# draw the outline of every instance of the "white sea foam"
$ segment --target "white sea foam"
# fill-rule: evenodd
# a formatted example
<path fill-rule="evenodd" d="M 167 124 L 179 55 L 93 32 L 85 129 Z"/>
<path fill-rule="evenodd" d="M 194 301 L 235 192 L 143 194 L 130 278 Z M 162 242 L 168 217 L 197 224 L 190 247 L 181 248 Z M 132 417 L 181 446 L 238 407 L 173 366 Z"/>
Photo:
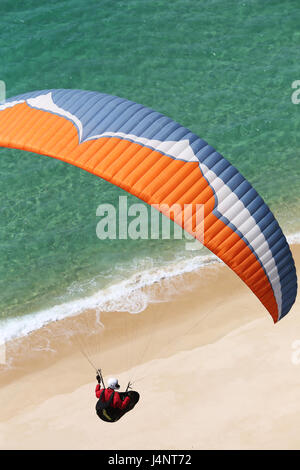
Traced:
<path fill-rule="evenodd" d="M 287 238 L 288 243 L 291 244 L 300 244 L 300 232 L 295 232 L 297 233 L 290 234 Z"/>
<path fill-rule="evenodd" d="M 20 317 L 5 319 L 0 322 L 0 345 L 12 339 L 19 337 L 23 337 L 51 322 L 61 320 L 67 317 L 75 316 L 89 309 L 95 309 L 101 311 L 126 311 L 135 314 L 144 310 L 149 303 L 163 301 L 149 293 L 144 293 L 143 288 L 152 286 L 167 279 L 171 279 L 189 272 L 195 271 L 206 266 L 220 261 L 214 255 L 198 256 L 191 259 L 171 262 L 162 268 L 152 268 L 135 274 L 128 279 L 119 282 L 99 291 L 92 295 L 80 298 L 76 300 L 60 303 L 51 308 L 25 315 Z"/>

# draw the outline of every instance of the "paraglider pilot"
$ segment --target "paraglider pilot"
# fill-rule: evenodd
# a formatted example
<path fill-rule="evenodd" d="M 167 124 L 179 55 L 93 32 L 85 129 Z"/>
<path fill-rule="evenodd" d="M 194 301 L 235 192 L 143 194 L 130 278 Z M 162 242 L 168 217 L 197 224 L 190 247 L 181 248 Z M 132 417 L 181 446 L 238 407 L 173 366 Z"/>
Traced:
<path fill-rule="evenodd" d="M 127 412 L 133 409 L 139 399 L 139 394 L 135 391 L 118 392 L 120 386 L 116 378 L 112 378 L 108 379 L 108 385 L 106 389 L 102 376 L 99 372 L 96 377 L 97 383 L 95 391 L 96 396 L 98 399 L 96 406 L 96 411 L 99 418 L 108 422 L 114 422 L 118 420 Z"/>

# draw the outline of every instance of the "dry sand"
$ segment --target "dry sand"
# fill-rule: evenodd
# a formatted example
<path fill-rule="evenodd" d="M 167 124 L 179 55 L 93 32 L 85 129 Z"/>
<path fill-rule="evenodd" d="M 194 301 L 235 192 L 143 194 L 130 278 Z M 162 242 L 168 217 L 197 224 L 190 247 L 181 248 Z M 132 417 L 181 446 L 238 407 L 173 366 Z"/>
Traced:
<path fill-rule="evenodd" d="M 242 282 L 225 266 L 214 266 L 184 276 L 167 286 L 168 294 L 162 303 L 153 303 L 141 314 L 135 316 L 114 312 L 100 316 L 106 329 L 100 335 L 91 337 L 85 350 L 95 362 L 101 356 L 101 363 L 108 375 L 118 375 L 120 383 L 125 385 L 129 378 L 137 379 L 136 388 L 141 393 L 141 400 L 134 410 L 117 423 L 111 424 L 100 421 L 95 414 L 94 372 L 76 345 L 86 343 L 86 332 L 93 323 L 94 312 L 87 312 L 82 316 L 54 324 L 8 346 L 8 356 L 15 357 L 12 372 L 2 371 L 0 375 L 0 449 L 250 449 L 299 449 L 300 401 L 300 306 L 298 300 L 289 315 L 276 325 L 261 304 Z M 63 332 L 75 326 L 83 332 L 72 342 L 66 342 Z M 298 269 L 300 265 L 300 246 L 292 246 Z"/>

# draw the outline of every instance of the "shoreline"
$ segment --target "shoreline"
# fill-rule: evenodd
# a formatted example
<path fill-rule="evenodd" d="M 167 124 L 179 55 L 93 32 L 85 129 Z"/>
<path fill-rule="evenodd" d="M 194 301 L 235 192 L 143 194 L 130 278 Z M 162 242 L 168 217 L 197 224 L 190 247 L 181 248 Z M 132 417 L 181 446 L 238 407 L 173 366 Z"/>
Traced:
<path fill-rule="evenodd" d="M 223 264 L 213 253 L 207 255 L 203 254 L 190 259 L 184 259 L 180 258 L 167 264 L 133 274 L 127 279 L 120 280 L 115 283 L 103 288 L 88 296 L 60 303 L 48 308 L 21 316 L 5 319 L 0 322 L 1 329 L 0 340 L 2 343 L 21 338 L 26 336 L 46 326 L 51 323 L 71 317 L 76 317 L 85 312 L 91 310 L 112 311 L 116 310 L 123 311 L 128 311 L 131 313 L 138 313 L 146 308 L 151 301 L 151 295 L 143 299 L 144 304 L 140 305 L 138 298 L 136 304 L 128 299 L 129 297 L 148 288 L 167 279 L 171 282 L 174 278 L 203 269 L 210 265 Z"/>
<path fill-rule="evenodd" d="M 128 301 L 128 297 L 133 294 L 141 292 L 145 289 L 151 290 L 152 286 L 167 279 L 171 281 L 179 276 L 185 276 L 214 265 L 223 265 L 225 264 L 212 253 L 208 254 L 202 254 L 190 259 L 180 259 L 167 263 L 166 265 L 135 273 L 127 279 L 119 281 L 100 290 L 89 296 L 67 301 L 49 308 L 9 319 L 2 320 L 0 323 L 1 328 L 0 337 L 0 345 L 12 341 L 17 340 L 45 327 L 49 324 L 58 321 L 64 320 L 70 317 L 77 317 L 87 311 L 98 309 L 102 311 L 113 311 L 117 310 L 135 313 L 145 310 L 152 301 L 156 302 L 157 299 L 152 300 L 151 294 L 143 299 L 144 306 L 139 304 L 138 298 L 135 306 L 133 302 Z M 300 231 L 287 236 L 287 240 L 291 246 L 296 246 L 300 245 Z M 114 303 L 118 308 L 113 308 Z"/>

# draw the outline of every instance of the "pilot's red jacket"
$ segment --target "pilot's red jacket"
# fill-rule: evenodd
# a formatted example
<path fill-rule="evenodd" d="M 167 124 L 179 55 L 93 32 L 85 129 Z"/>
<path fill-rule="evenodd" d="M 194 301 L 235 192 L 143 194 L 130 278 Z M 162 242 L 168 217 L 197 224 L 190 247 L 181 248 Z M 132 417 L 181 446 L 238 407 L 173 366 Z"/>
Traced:
<path fill-rule="evenodd" d="M 114 408 L 118 408 L 122 410 L 123 410 L 127 407 L 130 402 L 130 398 L 126 396 L 123 402 L 118 392 L 116 390 L 114 396 L 111 406 Z M 109 388 L 103 389 L 100 388 L 100 384 L 96 385 L 95 393 L 97 398 L 99 399 L 101 393 L 104 389 L 104 392 L 100 400 L 104 402 L 108 401 L 113 391 L 113 390 Z"/>

